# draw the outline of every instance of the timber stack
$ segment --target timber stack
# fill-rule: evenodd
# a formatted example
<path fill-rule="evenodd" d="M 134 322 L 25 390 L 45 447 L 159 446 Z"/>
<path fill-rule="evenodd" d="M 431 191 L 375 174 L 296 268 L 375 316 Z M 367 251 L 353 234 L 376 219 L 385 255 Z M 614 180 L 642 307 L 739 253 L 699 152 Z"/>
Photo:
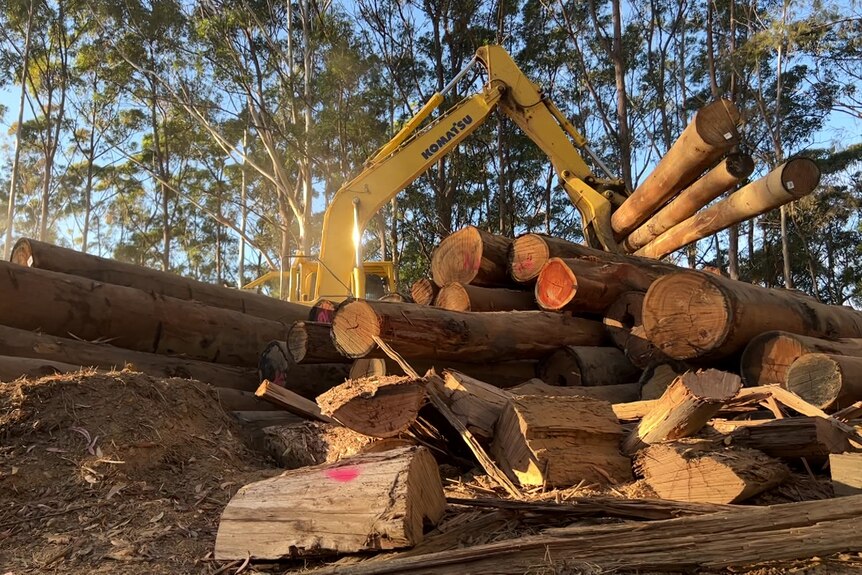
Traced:
<path fill-rule="evenodd" d="M 366 560 L 355 557 L 308 573 L 525 573 L 547 562 L 589 562 L 606 569 L 696 570 L 862 551 L 854 526 L 861 518 L 862 312 L 654 260 L 705 236 L 811 192 L 819 179 L 817 167 L 809 159 L 792 159 L 753 183 L 751 158 L 739 152 L 734 105 L 723 100 L 703 108 L 654 171 L 613 215 L 612 230 L 626 253 L 608 253 L 562 239 L 529 233 L 513 240 L 470 225 L 443 239 L 433 253 L 429 274 L 410 288 L 412 301 L 351 299 L 334 306 L 306 308 L 22 239 L 11 262 L 0 264 L 0 374 L 5 380 L 17 375 L 128 365 L 156 375 L 191 376 L 223 390 L 236 409 L 284 412 L 301 426 L 267 427 L 275 458 L 326 463 L 303 465 L 242 487 L 224 508 L 215 542 L 214 559 L 235 562 L 241 572 L 250 561 L 333 561 L 343 555 L 389 553 Z M 844 500 L 785 502 L 801 481 L 809 481 Z M 346 433 L 355 449 L 327 445 L 325 437 Z M 604 517 L 617 523 L 573 526 L 578 517 Z M 305 444 L 314 457 L 277 458 Z M 475 535 L 510 530 L 477 543 Z"/>

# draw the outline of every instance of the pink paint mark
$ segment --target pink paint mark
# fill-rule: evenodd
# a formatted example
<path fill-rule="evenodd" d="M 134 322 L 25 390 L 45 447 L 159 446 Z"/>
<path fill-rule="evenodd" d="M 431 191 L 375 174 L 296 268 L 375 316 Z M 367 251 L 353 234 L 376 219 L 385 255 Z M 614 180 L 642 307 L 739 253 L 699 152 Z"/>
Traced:
<path fill-rule="evenodd" d="M 478 271 L 479 267 L 480 267 L 479 263 L 475 262 L 473 258 L 469 254 L 464 254 L 463 266 L 463 270 L 468 271 Z"/>
<path fill-rule="evenodd" d="M 328 478 L 341 483 L 344 483 L 352 481 L 360 475 L 360 469 L 355 466 L 347 466 L 343 467 L 339 467 L 334 469 L 328 469 L 325 473 Z"/>
<path fill-rule="evenodd" d="M 528 258 L 524 259 L 515 264 L 516 270 L 522 272 L 528 270 L 532 270 L 534 266 L 532 259 L 532 256 L 528 256 Z"/>

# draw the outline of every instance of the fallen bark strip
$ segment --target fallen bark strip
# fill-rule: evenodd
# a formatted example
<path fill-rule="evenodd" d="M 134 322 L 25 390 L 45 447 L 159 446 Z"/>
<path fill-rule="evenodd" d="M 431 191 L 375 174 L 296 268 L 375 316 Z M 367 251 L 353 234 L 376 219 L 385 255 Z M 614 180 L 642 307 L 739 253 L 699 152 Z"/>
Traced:
<path fill-rule="evenodd" d="M 681 272 L 660 277 L 652 284 L 645 297 L 643 305 L 643 320 L 647 336 L 662 352 L 675 359 L 707 358 L 718 359 L 730 356 L 742 350 L 753 338 L 767 331 L 781 330 L 808 336 L 832 338 L 862 337 L 862 312 L 847 307 L 822 304 L 807 296 L 787 290 L 770 289 L 713 275 L 694 272 Z"/>
<path fill-rule="evenodd" d="M 621 241 L 646 220 L 660 207 L 680 192 L 738 142 L 739 137 L 736 128 L 740 116 L 738 111 L 731 101 L 720 99 L 701 108 L 654 169 L 615 212 L 612 217 L 611 224 L 618 241 Z"/>
<path fill-rule="evenodd" d="M 310 575 L 369 575 L 402 574 L 442 575 L 456 572 L 474 575 L 521 575 L 539 566 L 553 567 L 590 565 L 612 570 L 634 569 L 675 570 L 738 567 L 773 561 L 785 561 L 862 550 L 857 528 L 862 515 L 862 494 L 839 499 L 810 501 L 759 507 L 743 506 L 715 513 L 646 523 L 562 528 L 549 530 L 545 534 L 504 540 L 494 543 L 415 556 L 327 567 L 310 571 Z"/>
<path fill-rule="evenodd" d="M 209 284 L 167 272 L 96 256 L 27 238 L 22 238 L 16 242 L 10 257 L 11 262 L 23 266 L 86 278 L 100 282 L 138 289 L 146 292 L 184 300 L 194 300 L 210 306 L 226 309 L 284 323 L 306 319 L 309 310 L 304 306 L 251 292 Z"/>
<path fill-rule="evenodd" d="M 353 358 L 365 357 L 375 353 L 380 354 L 373 339 L 377 336 L 401 354 L 412 359 L 449 360 L 477 363 L 523 359 L 538 359 L 565 345 L 601 345 L 607 337 L 602 324 L 595 321 L 548 312 L 528 311 L 475 313 L 471 312 L 455 312 L 413 304 L 353 300 L 342 304 L 337 310 L 332 329 L 335 346 L 343 355 Z"/>

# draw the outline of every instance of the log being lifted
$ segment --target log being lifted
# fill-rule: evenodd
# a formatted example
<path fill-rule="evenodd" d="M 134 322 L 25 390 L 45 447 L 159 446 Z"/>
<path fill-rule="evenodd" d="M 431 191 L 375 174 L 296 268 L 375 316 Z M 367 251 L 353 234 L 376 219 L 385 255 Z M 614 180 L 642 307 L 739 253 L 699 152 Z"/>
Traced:
<path fill-rule="evenodd" d="M 586 313 L 603 313 L 624 293 L 632 290 L 645 292 L 657 275 L 645 271 L 629 264 L 615 263 L 599 264 L 576 259 L 551 258 L 540 271 L 535 287 L 535 298 L 541 308 L 554 311 L 565 310 Z"/>
<path fill-rule="evenodd" d="M 260 381 L 255 370 L 188 359 L 140 352 L 124 349 L 105 344 L 96 344 L 74 339 L 58 337 L 0 325 L 0 355 L 30 358 L 40 361 L 55 362 L 110 370 L 127 367 L 157 377 L 174 377 L 198 380 L 217 387 L 254 391 Z"/>
<path fill-rule="evenodd" d="M 468 226 L 444 238 L 432 254 L 431 269 L 434 282 L 439 288 L 451 283 L 459 283 L 492 286 L 504 286 L 510 283 L 508 272 L 508 251 L 513 239 L 492 234 L 473 226 Z"/>
<path fill-rule="evenodd" d="M 721 408 L 724 403 L 734 397 L 741 388 L 740 378 L 733 374 L 711 369 L 695 372 L 688 372 L 676 378 L 623 443 L 623 452 L 632 453 L 649 444 L 691 436 L 702 428 Z"/>
<path fill-rule="evenodd" d="M 603 322 L 611 338 L 617 347 L 622 350 L 631 363 L 642 369 L 660 362 L 668 361 L 667 356 L 660 351 L 648 340 L 643 325 L 642 312 L 645 293 L 637 291 L 630 291 L 622 294 L 605 312 Z"/>
<path fill-rule="evenodd" d="M 776 384 L 784 385 L 788 368 L 796 359 L 808 353 L 820 353 L 858 357 L 862 357 L 862 339 L 850 339 L 828 340 L 779 331 L 769 331 L 752 339 L 745 348 L 740 361 L 740 372 L 746 385 L 753 386 Z"/>
<path fill-rule="evenodd" d="M 439 292 L 434 301 L 434 305 L 439 308 L 453 311 L 470 311 L 479 312 L 529 310 L 538 309 L 533 294 L 528 291 L 499 288 L 491 288 L 458 283 L 453 283 L 440 288 Z"/>
<path fill-rule="evenodd" d="M 476 363 L 541 358 L 560 347 L 568 345 L 600 345 L 607 339 L 602 324 L 594 321 L 550 312 L 528 311 L 474 313 L 470 312 L 454 312 L 431 307 L 400 303 L 354 300 L 343 303 L 336 312 L 332 328 L 333 338 L 337 349 L 344 355 L 354 358 L 365 357 L 378 351 L 373 337 L 378 337 L 403 356 L 411 359 L 448 360 Z"/>
<path fill-rule="evenodd" d="M 288 332 L 286 344 L 289 352 L 297 364 L 334 363 L 347 363 L 351 360 L 340 354 L 335 348 L 331 338 L 331 324 L 320 322 L 313 322 L 297 321 L 292 324 Z"/>
<path fill-rule="evenodd" d="M 643 319 L 648 339 L 664 353 L 675 359 L 689 359 L 699 357 L 716 359 L 730 356 L 741 351 L 756 335 L 773 330 L 779 330 L 815 337 L 840 338 L 862 338 L 862 313 L 847 307 L 822 304 L 806 295 L 787 290 L 766 288 L 709 274 L 693 272 L 681 272 L 662 277 L 654 282 L 645 296 L 643 308 Z"/>
<path fill-rule="evenodd" d="M 552 385 L 563 386 L 601 386 L 623 384 L 636 382 L 640 374 L 640 370 L 632 364 L 619 349 L 612 347 L 567 346 L 553 353 L 539 365 L 539 378 Z"/>
<path fill-rule="evenodd" d="M 16 241 L 10 258 L 11 262 L 19 265 L 87 278 L 95 281 L 139 289 L 147 292 L 184 300 L 194 300 L 211 306 L 240 312 L 254 316 L 286 323 L 307 318 L 308 307 L 279 300 L 256 293 L 209 284 L 174 274 L 92 255 L 27 238 Z"/>
<path fill-rule="evenodd" d="M 784 464 L 756 450 L 738 447 L 719 447 L 707 441 L 680 440 L 650 446 L 639 453 L 635 466 L 636 471 L 643 476 L 647 484 L 661 499 L 702 503 L 739 503 L 781 483 L 790 476 L 790 471 Z"/>
<path fill-rule="evenodd" d="M 647 244 L 663 232 L 692 216 L 699 210 L 728 190 L 736 186 L 753 172 L 754 164 L 750 154 L 731 153 L 724 160 L 680 193 L 677 197 L 629 235 L 624 244 L 627 251 L 633 252 Z"/>
<path fill-rule="evenodd" d="M 113 345 L 139 351 L 169 355 L 183 355 L 192 359 L 249 367 L 257 365 L 260 349 L 272 339 L 284 339 L 286 328 L 282 323 L 247 314 L 147 292 L 138 289 L 98 282 L 85 278 L 0 262 L 0 323 L 21 329 L 36 330 L 59 336 L 70 334 L 85 340 L 110 340 Z"/>
<path fill-rule="evenodd" d="M 446 507 L 442 485 L 435 460 L 425 448 L 404 447 L 378 453 L 364 453 L 335 463 L 287 471 L 282 475 L 243 486 L 230 501 L 221 515 L 215 545 L 215 558 L 221 560 L 243 559 L 278 560 L 287 557 L 375 551 L 411 547 L 423 539 L 423 522 L 434 525 L 441 519 Z"/>
<path fill-rule="evenodd" d="M 736 126 L 739 121 L 739 112 L 731 101 L 721 99 L 701 108 L 680 136 L 649 175 L 613 214 L 611 221 L 612 227 L 619 242 L 625 238 L 660 207 L 691 183 L 739 141 Z"/>
<path fill-rule="evenodd" d="M 815 162 L 806 158 L 796 158 L 781 165 L 767 175 L 747 185 L 720 201 L 667 230 L 635 252 L 637 256 L 656 258 L 661 258 L 684 246 L 725 229 L 733 225 L 761 214 L 810 194 L 819 185 L 820 171 Z"/>
<path fill-rule="evenodd" d="M 421 278 L 412 284 L 411 289 L 411 297 L 414 303 L 421 305 L 432 305 L 439 291 L 439 287 L 430 278 Z"/>
<path fill-rule="evenodd" d="M 550 258 L 574 259 L 583 260 L 594 263 L 624 263 L 651 270 L 656 273 L 677 271 L 681 269 L 674 265 L 638 257 L 607 252 L 565 240 L 539 234 L 526 234 L 514 240 L 509 251 L 509 269 L 512 279 L 520 283 L 528 283 L 535 280 L 546 263 Z"/>
<path fill-rule="evenodd" d="M 862 399 L 862 358 L 822 354 L 806 354 L 795 360 L 787 371 L 784 387 L 820 409 L 831 411 L 842 409 Z"/>

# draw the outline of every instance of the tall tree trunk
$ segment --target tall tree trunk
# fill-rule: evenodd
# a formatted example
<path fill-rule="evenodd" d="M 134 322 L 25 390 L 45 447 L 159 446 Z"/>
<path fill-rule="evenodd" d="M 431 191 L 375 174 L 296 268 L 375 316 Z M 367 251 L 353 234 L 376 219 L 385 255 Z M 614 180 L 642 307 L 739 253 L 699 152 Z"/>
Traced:
<path fill-rule="evenodd" d="M 245 246 L 246 248 L 245 236 L 247 228 L 248 213 L 247 202 L 247 168 L 246 159 L 248 152 L 248 127 L 243 131 L 243 161 L 241 167 L 241 179 L 240 200 L 241 218 L 240 225 L 241 233 L 239 241 L 237 272 L 237 288 L 240 289 L 244 285 L 245 257 Z"/>
<path fill-rule="evenodd" d="M 782 37 L 779 45 L 776 64 L 776 86 L 774 128 L 774 139 L 776 159 L 776 164 L 780 164 L 783 160 L 783 151 L 781 127 L 782 70 L 785 45 L 784 31 L 787 21 L 787 14 L 790 0 L 784 0 L 782 16 Z M 787 206 L 781 205 L 780 210 L 780 218 L 782 251 L 784 284 L 786 289 L 793 289 L 792 272 L 791 267 L 789 241 L 787 230 Z"/>
<path fill-rule="evenodd" d="M 7 225 L 5 234 L 4 253 L 3 259 L 8 260 L 11 252 L 15 212 L 16 188 L 20 154 L 20 134 L 23 121 L 24 105 L 26 93 L 26 81 L 29 62 L 34 2 L 31 0 L 29 5 L 27 27 L 25 35 L 25 41 L 22 58 L 21 87 L 19 99 L 19 111 L 15 133 L 14 148 L 14 158 L 10 177 L 9 200 L 7 211 Z"/>

